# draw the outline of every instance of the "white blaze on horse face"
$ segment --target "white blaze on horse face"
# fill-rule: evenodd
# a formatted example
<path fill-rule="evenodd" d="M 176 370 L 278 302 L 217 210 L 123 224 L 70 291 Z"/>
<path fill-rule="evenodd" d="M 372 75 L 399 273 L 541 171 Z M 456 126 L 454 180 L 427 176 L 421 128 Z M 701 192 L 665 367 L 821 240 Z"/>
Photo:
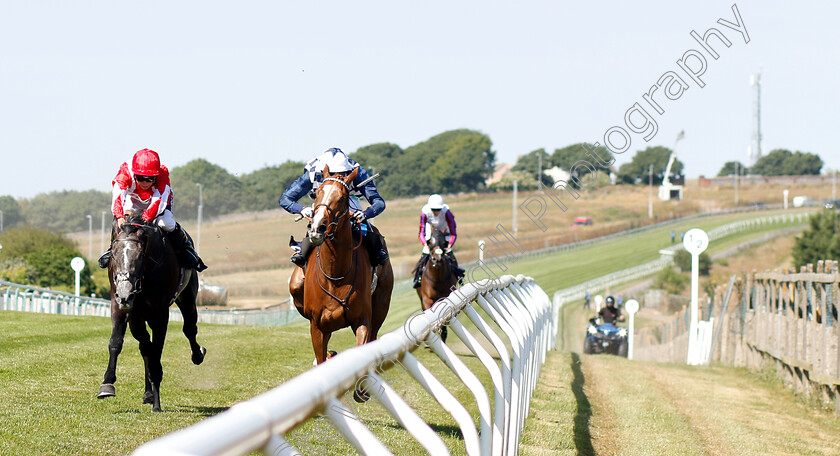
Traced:
<path fill-rule="evenodd" d="M 434 250 L 434 254 L 438 255 L 442 255 L 443 251 L 440 247 L 438 247 Z"/>
<path fill-rule="evenodd" d="M 318 227 L 327 222 L 325 220 L 327 209 L 327 205 L 330 201 L 332 194 L 335 190 L 335 185 L 332 185 L 325 183 L 320 186 L 323 191 L 321 197 L 318 201 L 318 207 L 314 210 L 313 220 L 310 226 L 309 234 L 310 240 L 320 240 L 323 236 L 323 234 L 318 232 Z"/>

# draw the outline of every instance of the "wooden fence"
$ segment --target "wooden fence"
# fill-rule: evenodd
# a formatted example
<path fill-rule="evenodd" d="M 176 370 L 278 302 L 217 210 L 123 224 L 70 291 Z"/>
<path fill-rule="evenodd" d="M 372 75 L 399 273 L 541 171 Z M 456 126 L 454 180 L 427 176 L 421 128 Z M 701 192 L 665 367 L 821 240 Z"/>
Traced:
<path fill-rule="evenodd" d="M 757 370 L 772 366 L 788 385 L 806 396 L 815 397 L 834 407 L 836 413 L 840 414 L 840 328 L 838 324 L 838 310 L 840 306 L 840 272 L 837 261 L 820 261 L 816 266 L 808 265 L 797 271 L 784 271 L 747 274 L 743 277 L 733 277 L 728 286 L 719 287 L 714 297 L 702 307 L 700 319 L 713 322 L 712 359 L 727 365 L 742 366 Z M 635 339 L 634 359 L 669 362 L 685 362 L 687 350 L 688 313 L 684 310 L 659 328 L 641 330 Z"/>

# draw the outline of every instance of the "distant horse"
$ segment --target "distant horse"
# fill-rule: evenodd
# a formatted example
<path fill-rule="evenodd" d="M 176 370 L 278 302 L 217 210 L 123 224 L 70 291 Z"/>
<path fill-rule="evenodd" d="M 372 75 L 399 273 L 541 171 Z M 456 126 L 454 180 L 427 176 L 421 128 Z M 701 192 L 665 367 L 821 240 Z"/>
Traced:
<path fill-rule="evenodd" d="M 140 215 L 126 214 L 126 221 L 120 228 L 114 220 L 112 228 L 114 235 L 111 258 L 108 271 L 111 288 L 111 309 L 112 331 L 109 343 L 109 360 L 103 382 L 99 389 L 98 398 L 115 396 L 116 368 L 117 359 L 122 349 L 127 323 L 139 346 L 145 367 L 145 392 L 143 396 L 143 404 L 153 404 L 153 411 L 160 412 L 160 385 L 163 374 L 161 359 L 169 318 L 169 307 L 176 302 L 184 318 L 183 331 L 190 343 L 192 362 L 197 365 L 203 362 L 206 350 L 196 342 L 197 328 L 196 298 L 198 291 L 198 278 L 194 270 L 185 269 L 182 277 L 173 247 L 158 227 L 144 223 Z M 151 339 L 146 327 L 147 322 L 152 332 Z"/>
<path fill-rule="evenodd" d="M 421 265 L 417 266 L 423 268 L 420 287 L 416 289 L 421 302 L 421 307 L 424 311 L 432 307 L 435 302 L 448 296 L 456 285 L 458 280 L 454 270 L 454 266 L 448 256 L 444 253 L 448 245 L 445 234 L 436 228 L 427 243 L 429 250 L 429 259 L 425 267 Z M 445 342 L 447 335 L 447 329 L 444 325 L 441 329 L 441 337 Z"/>
<path fill-rule="evenodd" d="M 372 291 L 373 270 L 367 250 L 362 245 L 362 234 L 359 228 L 355 235 L 352 227 L 349 203 L 354 180 L 358 173 L 358 167 L 345 177 L 339 174 L 330 174 L 328 165 L 323 172 L 324 180 L 316 192 L 313 218 L 307 233 L 315 248 L 308 257 L 305 273 L 301 268 L 296 268 L 290 279 L 290 291 L 297 309 L 301 315 L 309 320 L 312 343 L 318 365 L 336 353 L 327 349 L 332 332 L 348 326 L 355 332 L 357 346 L 375 340 L 389 310 L 394 278 L 390 260 L 377 268 L 376 289 Z M 369 235 L 380 235 L 374 226 L 370 225 L 375 232 Z"/>

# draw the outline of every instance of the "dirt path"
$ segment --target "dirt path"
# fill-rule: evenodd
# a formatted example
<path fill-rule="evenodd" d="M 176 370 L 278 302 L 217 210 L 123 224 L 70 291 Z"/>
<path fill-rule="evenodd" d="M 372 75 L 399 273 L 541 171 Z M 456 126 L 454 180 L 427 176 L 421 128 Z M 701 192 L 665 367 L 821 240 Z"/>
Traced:
<path fill-rule="evenodd" d="M 760 379 L 755 375 L 743 370 L 723 367 L 701 368 L 678 365 L 635 362 L 610 356 L 599 355 L 581 357 L 583 375 L 587 378 L 584 390 L 592 406 L 591 432 L 594 454 L 636 455 L 657 454 L 739 455 L 814 454 L 840 455 L 840 419 L 824 411 L 810 408 L 783 387 Z"/>

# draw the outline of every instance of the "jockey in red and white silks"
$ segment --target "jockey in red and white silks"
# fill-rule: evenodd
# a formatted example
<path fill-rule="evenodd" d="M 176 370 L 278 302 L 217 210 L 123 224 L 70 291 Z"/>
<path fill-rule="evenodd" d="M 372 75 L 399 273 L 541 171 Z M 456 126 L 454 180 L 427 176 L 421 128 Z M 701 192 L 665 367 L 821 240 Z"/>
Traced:
<path fill-rule="evenodd" d="M 454 216 L 447 205 L 443 202 L 443 198 L 436 194 L 430 196 L 429 201 L 421 210 L 421 214 L 418 239 L 423 246 L 423 253 L 428 255 L 429 251 L 427 244 L 434 230 L 437 229 L 444 233 L 448 242 L 449 250 L 453 247 L 457 237 L 457 228 Z"/>
<path fill-rule="evenodd" d="M 142 212 L 143 219 L 148 222 L 154 220 L 158 226 L 168 232 L 175 230 L 176 223 L 171 211 L 172 193 L 169 177 L 169 172 L 165 165 L 160 165 L 160 171 L 151 187 L 145 190 L 138 185 L 134 173 L 127 162 L 121 165 L 117 174 L 112 183 L 112 213 L 118 219 L 124 218 L 125 212 Z"/>
<path fill-rule="evenodd" d="M 118 228 L 124 224 L 126 212 L 140 213 L 144 222 L 153 223 L 165 232 L 172 243 L 180 266 L 200 272 L 207 268 L 197 253 L 190 237 L 175 220 L 172 213 L 172 200 L 173 194 L 167 167 L 161 165 L 157 152 L 149 149 L 141 149 L 135 153 L 130 164 L 126 161 L 121 165 L 117 174 L 112 181 L 112 198 L 111 209 Z M 111 252 L 110 247 L 98 260 L 100 268 L 108 267 Z"/>

